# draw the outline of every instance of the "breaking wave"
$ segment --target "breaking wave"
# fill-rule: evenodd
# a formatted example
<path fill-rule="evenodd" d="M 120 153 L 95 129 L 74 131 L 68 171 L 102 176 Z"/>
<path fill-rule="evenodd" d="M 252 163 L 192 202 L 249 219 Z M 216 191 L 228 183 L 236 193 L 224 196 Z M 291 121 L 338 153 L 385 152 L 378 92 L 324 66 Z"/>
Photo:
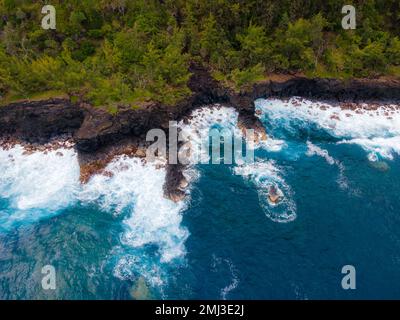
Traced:
<path fill-rule="evenodd" d="M 70 149 L 63 149 L 48 151 L 31 153 L 24 150 L 23 146 L 18 145 L 8 150 L 0 149 L 0 197 L 4 199 L 9 203 L 6 209 L 0 209 L 0 230 L 6 230 L 19 225 L 37 221 L 43 218 L 47 218 L 56 215 L 76 201 L 76 195 L 79 190 L 79 167 L 76 153 Z"/>
<path fill-rule="evenodd" d="M 155 279 L 160 276 L 154 274 L 158 263 L 168 263 L 175 259 L 183 258 L 185 251 L 184 242 L 188 236 L 188 231 L 181 226 L 182 212 L 185 207 L 185 203 L 175 203 L 163 197 L 163 185 L 165 180 L 166 170 L 157 163 L 147 164 L 136 158 L 120 157 L 113 160 L 105 169 L 112 175 L 94 175 L 86 185 L 81 185 L 79 181 L 79 166 L 76 152 L 71 149 L 60 149 L 55 151 L 35 152 L 30 154 L 18 145 L 8 150 L 0 150 L 0 168 L 2 172 L 0 179 L 0 197 L 8 202 L 7 208 L 0 211 L 0 220 L 1 230 L 7 231 L 14 227 L 31 223 L 60 214 L 64 209 L 79 203 L 84 206 L 90 204 L 96 205 L 99 209 L 114 215 L 123 215 L 125 231 L 121 238 L 122 245 L 129 249 L 138 249 L 143 257 L 145 247 L 156 246 L 156 258 L 149 267 L 150 262 L 135 255 L 135 264 L 137 272 L 147 270 L 142 266 L 146 265 L 151 272 L 148 278 L 152 284 L 156 284 Z M 122 252 L 122 256 L 115 269 L 115 274 L 122 278 L 133 271 L 124 269 L 132 267 L 132 259 Z"/>
<path fill-rule="evenodd" d="M 233 108 L 224 107 L 219 105 L 214 105 L 209 107 L 205 107 L 194 110 L 187 121 L 182 120 L 178 123 L 178 127 L 182 130 L 181 134 L 183 139 L 186 141 L 185 144 L 188 148 L 189 157 L 188 157 L 190 164 L 207 163 L 211 160 L 208 141 L 210 133 L 210 130 L 214 129 L 221 133 L 225 132 L 232 136 L 241 137 L 241 131 L 237 128 L 238 116 L 237 111 Z M 217 146 L 211 145 L 214 149 Z M 229 141 L 225 141 L 225 143 L 229 143 Z M 217 160 L 221 160 L 219 156 Z"/>
<path fill-rule="evenodd" d="M 353 110 L 343 109 L 337 106 L 321 102 L 317 102 L 295 97 L 286 101 L 277 99 L 260 99 L 256 101 L 256 109 L 267 116 L 271 121 L 277 125 L 281 126 L 292 132 L 296 129 L 296 125 L 302 128 L 312 125 L 316 126 L 324 131 L 332 137 L 338 139 L 338 143 L 350 143 L 358 145 L 368 152 L 373 152 L 386 159 L 392 160 L 394 156 L 400 154 L 400 111 L 397 105 L 386 105 L 376 106 L 373 111 L 367 104 L 361 104 Z"/>
<path fill-rule="evenodd" d="M 258 159 L 257 161 L 251 164 L 245 164 L 234 168 L 234 173 L 243 177 L 255 185 L 257 189 L 260 204 L 268 218 L 275 222 L 284 223 L 292 221 L 296 218 L 296 204 L 293 198 L 293 192 L 290 187 L 281 176 L 281 171 L 273 160 L 264 160 Z M 271 186 L 274 186 L 282 192 L 282 200 L 277 204 L 271 204 L 268 200 L 268 193 Z"/>

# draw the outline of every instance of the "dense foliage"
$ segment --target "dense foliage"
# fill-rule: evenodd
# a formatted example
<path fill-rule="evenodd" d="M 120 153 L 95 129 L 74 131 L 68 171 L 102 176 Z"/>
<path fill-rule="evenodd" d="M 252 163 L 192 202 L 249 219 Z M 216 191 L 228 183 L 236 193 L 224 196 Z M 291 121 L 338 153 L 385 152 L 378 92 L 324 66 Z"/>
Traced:
<path fill-rule="evenodd" d="M 190 75 L 188 69 L 190 60 L 205 64 L 216 78 L 237 89 L 266 77 L 267 73 L 304 73 L 309 76 L 332 77 L 373 77 L 384 74 L 400 76 L 400 0 L 373 0 L 345 1 L 357 8 L 357 30 L 342 30 L 341 23 L 343 2 L 336 0 L 69 0 L 36 1 L 18 0 L 0 0 L 0 94 L 4 100 L 31 97 L 40 94 L 66 93 L 73 97 L 81 96 L 96 105 L 105 105 L 114 109 L 119 105 L 140 106 L 143 101 L 156 100 L 171 105 L 191 92 L 186 85 Z M 57 30 L 43 30 L 41 26 L 41 7 L 46 4 L 53 4 L 57 11 Z"/>

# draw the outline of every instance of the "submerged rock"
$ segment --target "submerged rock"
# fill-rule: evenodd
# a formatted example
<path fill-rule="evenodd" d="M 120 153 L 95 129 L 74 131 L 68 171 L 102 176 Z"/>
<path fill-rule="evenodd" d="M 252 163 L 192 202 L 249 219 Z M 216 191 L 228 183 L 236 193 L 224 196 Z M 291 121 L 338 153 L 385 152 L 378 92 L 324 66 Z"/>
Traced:
<path fill-rule="evenodd" d="M 382 161 L 370 161 L 370 165 L 374 168 L 380 171 L 384 172 L 390 170 L 390 167 L 386 162 Z"/>
<path fill-rule="evenodd" d="M 131 289 L 130 294 L 133 299 L 138 300 L 147 300 L 151 299 L 151 294 L 147 284 L 144 278 L 142 277 L 140 277 L 137 282 L 135 286 Z"/>

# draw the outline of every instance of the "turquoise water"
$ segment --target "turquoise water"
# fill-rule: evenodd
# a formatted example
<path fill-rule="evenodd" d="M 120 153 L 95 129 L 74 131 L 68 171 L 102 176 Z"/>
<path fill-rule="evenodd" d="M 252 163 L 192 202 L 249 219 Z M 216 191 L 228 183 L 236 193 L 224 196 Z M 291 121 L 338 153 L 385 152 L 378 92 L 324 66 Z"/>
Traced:
<path fill-rule="evenodd" d="M 110 299 L 155 298 L 172 299 L 309 299 L 400 298 L 400 264 L 400 159 L 399 155 L 400 117 L 397 112 L 384 110 L 364 113 L 341 111 L 331 105 L 326 111 L 318 103 L 270 100 L 257 100 L 260 117 L 271 138 L 255 150 L 256 162 L 239 165 L 195 165 L 187 173 L 191 180 L 190 194 L 186 202 L 175 204 L 161 197 L 165 171 L 133 159 L 118 159 L 108 166 L 114 177 L 96 176 L 85 186 L 80 186 L 76 155 L 73 150 L 64 150 L 62 158 L 53 152 L 46 154 L 22 155 L 20 148 L 0 152 L 0 299 Z M 237 116 L 233 110 L 223 108 L 211 113 L 206 111 L 196 114 L 190 126 L 202 130 L 207 127 L 234 128 Z M 342 266 L 351 264 L 357 269 L 357 290 L 342 290 Z M 43 290 L 41 286 L 41 267 L 52 264 L 56 271 L 56 290 Z M 266 191 L 271 184 L 278 186 L 285 198 L 279 206 L 273 206 L 266 200 Z"/>

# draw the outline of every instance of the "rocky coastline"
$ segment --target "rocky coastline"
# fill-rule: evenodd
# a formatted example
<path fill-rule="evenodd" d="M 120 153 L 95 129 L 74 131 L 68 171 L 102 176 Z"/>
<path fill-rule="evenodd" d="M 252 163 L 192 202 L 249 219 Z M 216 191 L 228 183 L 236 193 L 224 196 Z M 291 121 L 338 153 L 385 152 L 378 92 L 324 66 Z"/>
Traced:
<path fill-rule="evenodd" d="M 81 180 L 84 184 L 95 173 L 109 174 L 104 169 L 114 156 L 123 154 L 128 156 L 145 157 L 146 144 L 145 137 L 148 130 L 156 128 L 164 129 L 168 138 L 168 129 L 169 121 L 177 121 L 187 118 L 193 110 L 202 106 L 218 103 L 222 105 L 233 107 L 239 112 L 239 129 L 254 129 L 259 139 L 266 139 L 267 135 L 264 128 L 256 116 L 255 112 L 254 99 L 270 97 L 287 98 L 294 96 L 337 103 L 344 109 L 353 109 L 365 102 L 372 108 L 378 104 L 387 103 L 400 104 L 400 80 L 354 80 L 344 81 L 333 79 L 313 79 L 302 77 L 292 77 L 282 80 L 267 80 L 256 84 L 240 92 L 227 88 L 211 77 L 208 71 L 198 65 L 191 65 L 192 75 L 188 84 L 193 94 L 174 106 L 166 106 L 150 101 L 139 109 L 122 108 L 114 115 L 100 108 L 95 108 L 84 102 L 73 103 L 65 99 L 51 99 L 44 101 L 27 101 L 0 107 L 0 147 L 8 148 L 17 143 L 22 144 L 28 152 L 43 151 L 47 148 L 54 149 L 61 147 L 74 147 L 78 153 L 81 170 Z M 182 189 L 184 165 L 167 165 L 167 177 L 164 187 L 165 196 L 177 202 L 184 197 L 185 193 Z"/>

